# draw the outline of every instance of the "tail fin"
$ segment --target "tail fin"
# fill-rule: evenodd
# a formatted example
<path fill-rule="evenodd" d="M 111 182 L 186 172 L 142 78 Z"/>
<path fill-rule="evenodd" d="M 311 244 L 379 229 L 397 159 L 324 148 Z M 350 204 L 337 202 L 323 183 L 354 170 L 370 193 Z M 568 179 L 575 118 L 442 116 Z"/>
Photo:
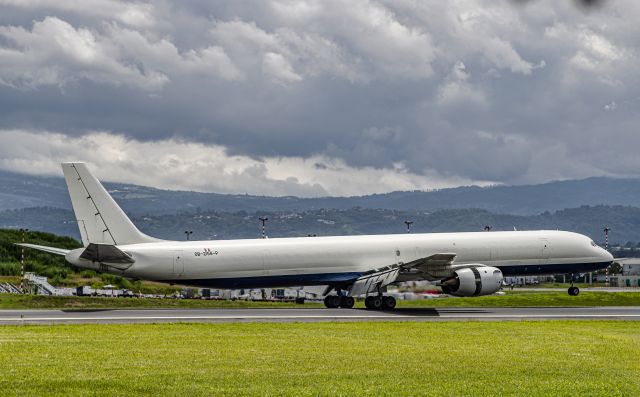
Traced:
<path fill-rule="evenodd" d="M 90 172 L 85 163 L 63 163 L 62 168 L 83 242 L 85 247 L 92 243 L 117 245 L 141 243 L 159 241 L 140 232 L 134 225 L 101 184 Z"/>

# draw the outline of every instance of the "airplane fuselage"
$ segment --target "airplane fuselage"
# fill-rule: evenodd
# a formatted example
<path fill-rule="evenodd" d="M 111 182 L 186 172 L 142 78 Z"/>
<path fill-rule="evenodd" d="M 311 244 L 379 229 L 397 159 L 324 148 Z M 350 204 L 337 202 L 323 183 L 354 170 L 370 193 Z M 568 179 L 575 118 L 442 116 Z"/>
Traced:
<path fill-rule="evenodd" d="M 612 256 L 587 237 L 576 233 L 557 231 L 516 231 L 508 232 L 445 233 L 286 238 L 210 241 L 166 241 L 118 246 L 121 250 L 130 255 L 135 262 L 125 270 L 102 268 L 128 277 L 188 285 L 221 288 L 251 288 L 300 285 L 337 285 L 351 281 L 373 268 L 406 263 L 438 253 L 456 253 L 455 265 L 476 264 L 498 267 L 505 276 L 588 272 L 604 268 L 611 263 Z M 81 267 L 94 268 L 97 264 L 68 254 L 67 260 Z"/>

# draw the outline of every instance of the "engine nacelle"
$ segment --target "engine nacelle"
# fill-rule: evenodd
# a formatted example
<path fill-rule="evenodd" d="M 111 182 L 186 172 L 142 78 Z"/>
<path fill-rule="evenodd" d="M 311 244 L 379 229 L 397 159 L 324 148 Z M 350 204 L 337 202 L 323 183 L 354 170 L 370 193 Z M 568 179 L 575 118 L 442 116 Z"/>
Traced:
<path fill-rule="evenodd" d="M 501 287 L 503 280 L 503 275 L 500 269 L 494 267 L 482 265 L 474 265 L 453 271 L 455 276 L 442 282 L 441 286 L 444 293 L 456 296 L 465 297 L 489 295 L 498 291 Z"/>

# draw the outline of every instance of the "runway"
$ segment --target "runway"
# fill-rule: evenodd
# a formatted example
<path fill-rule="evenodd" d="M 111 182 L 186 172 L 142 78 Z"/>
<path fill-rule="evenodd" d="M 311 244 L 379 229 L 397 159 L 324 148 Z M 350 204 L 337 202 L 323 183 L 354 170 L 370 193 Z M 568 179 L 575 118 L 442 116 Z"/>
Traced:
<path fill-rule="evenodd" d="M 362 309 L 326 309 L 320 308 L 304 309 L 178 309 L 110 310 L 0 310 L 0 325 L 37 324 L 115 323 L 155 323 L 188 322 L 224 323 L 235 322 L 318 322 L 337 321 L 341 322 L 356 321 L 512 321 L 535 320 L 621 320 L 636 321 L 640 320 L 640 307 L 552 307 L 544 308 L 430 308 L 413 309 L 402 308 L 387 312 L 370 311 Z"/>

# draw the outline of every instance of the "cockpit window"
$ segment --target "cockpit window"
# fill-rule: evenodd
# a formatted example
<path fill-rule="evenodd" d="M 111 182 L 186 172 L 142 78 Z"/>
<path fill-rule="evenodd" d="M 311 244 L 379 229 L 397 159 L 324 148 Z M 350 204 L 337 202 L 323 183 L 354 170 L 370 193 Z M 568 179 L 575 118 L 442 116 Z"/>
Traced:
<path fill-rule="evenodd" d="M 596 247 L 598 247 L 596 243 L 592 240 L 590 242 L 591 246 Z"/>

